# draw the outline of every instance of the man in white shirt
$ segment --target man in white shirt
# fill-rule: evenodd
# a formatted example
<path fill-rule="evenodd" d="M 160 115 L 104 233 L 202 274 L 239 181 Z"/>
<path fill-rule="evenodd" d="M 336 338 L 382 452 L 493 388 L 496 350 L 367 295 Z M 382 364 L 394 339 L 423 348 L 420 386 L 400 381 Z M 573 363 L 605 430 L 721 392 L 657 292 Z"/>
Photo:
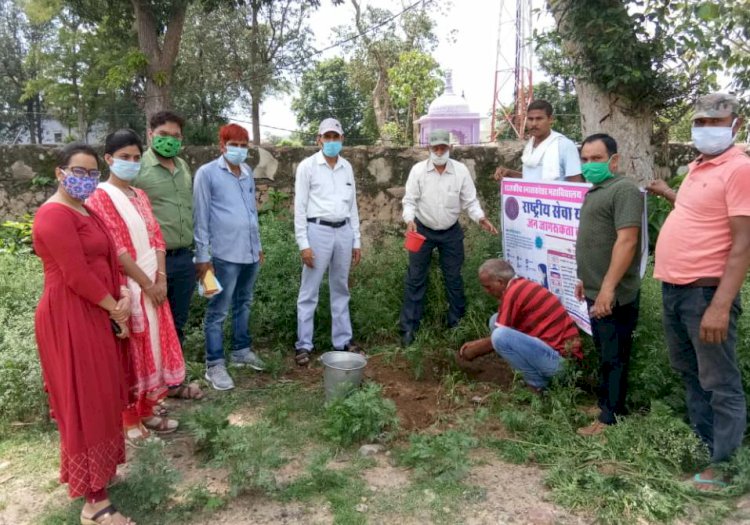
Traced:
<path fill-rule="evenodd" d="M 578 148 L 570 139 L 551 129 L 554 122 L 553 109 L 551 104 L 544 100 L 538 99 L 530 103 L 527 109 L 526 130 L 531 137 L 525 146 L 522 158 L 522 172 L 503 167 L 498 167 L 493 178 L 499 181 L 504 177 L 522 178 L 529 181 L 562 181 L 583 182 Z"/>
<path fill-rule="evenodd" d="M 351 164 L 339 155 L 344 138 L 342 126 L 336 119 L 326 118 L 319 126 L 318 143 L 322 150 L 304 160 L 297 167 L 295 186 L 295 211 L 294 215 L 295 235 L 303 263 L 301 283 L 297 305 L 297 321 L 296 362 L 301 366 L 308 365 L 313 347 L 314 316 L 318 301 L 320 284 L 327 269 L 328 271 L 332 320 L 332 342 L 335 350 L 360 351 L 353 342 L 349 310 L 349 299 L 348 278 L 350 267 L 359 263 L 361 257 L 359 223 L 354 175 Z"/>
<path fill-rule="evenodd" d="M 408 177 L 403 200 L 403 219 L 407 225 L 407 231 L 415 231 L 426 237 L 419 251 L 409 253 L 409 265 L 405 280 L 404 302 L 400 317 L 402 344 L 411 345 L 423 314 L 428 273 L 433 249 L 437 248 L 449 303 L 448 326 L 455 327 L 465 313 L 465 300 L 461 270 L 464 259 L 463 232 L 458 220 L 461 210 L 466 210 L 470 218 L 479 224 L 487 233 L 498 234 L 497 230 L 486 217 L 477 198 L 475 186 L 468 169 L 465 165 L 450 158 L 450 136 L 446 130 L 433 130 L 429 138 L 429 158 L 414 165 Z"/>

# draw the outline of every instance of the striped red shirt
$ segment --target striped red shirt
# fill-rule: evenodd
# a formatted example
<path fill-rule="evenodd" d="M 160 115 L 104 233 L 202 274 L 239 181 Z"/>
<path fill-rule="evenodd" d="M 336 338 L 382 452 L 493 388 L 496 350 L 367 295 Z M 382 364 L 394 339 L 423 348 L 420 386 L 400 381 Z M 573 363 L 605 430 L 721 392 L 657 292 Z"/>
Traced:
<path fill-rule="evenodd" d="M 578 330 L 574 322 L 557 297 L 538 283 L 519 277 L 511 280 L 508 284 L 498 310 L 497 325 L 511 328 L 542 340 L 562 355 L 566 357 L 572 355 L 579 359 L 583 357 Z"/>

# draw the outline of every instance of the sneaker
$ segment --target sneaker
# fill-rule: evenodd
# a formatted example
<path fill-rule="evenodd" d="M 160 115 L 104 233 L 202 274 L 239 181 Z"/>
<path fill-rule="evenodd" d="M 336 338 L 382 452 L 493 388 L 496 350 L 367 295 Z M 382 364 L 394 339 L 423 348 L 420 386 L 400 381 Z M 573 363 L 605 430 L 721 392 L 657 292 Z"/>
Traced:
<path fill-rule="evenodd" d="M 217 364 L 206 369 L 205 377 L 214 389 L 221 391 L 233 389 L 235 385 L 224 364 Z"/>
<path fill-rule="evenodd" d="M 232 356 L 230 362 L 231 366 L 238 367 L 243 367 L 247 366 L 257 371 L 261 371 L 265 370 L 266 366 L 265 364 L 256 353 L 252 351 L 248 351 L 245 355 L 239 356 Z"/>

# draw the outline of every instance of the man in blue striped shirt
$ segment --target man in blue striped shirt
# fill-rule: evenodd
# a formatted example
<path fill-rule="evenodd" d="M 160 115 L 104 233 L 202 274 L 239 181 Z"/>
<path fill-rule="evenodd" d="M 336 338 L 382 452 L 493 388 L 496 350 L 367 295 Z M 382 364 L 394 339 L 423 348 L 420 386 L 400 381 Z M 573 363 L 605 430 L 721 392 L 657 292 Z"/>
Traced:
<path fill-rule="evenodd" d="M 264 370 L 264 364 L 252 350 L 252 338 L 249 330 L 250 312 L 254 285 L 260 265 L 265 261 L 260 240 L 255 188 L 252 169 L 244 162 L 248 154 L 249 138 L 248 131 L 235 123 L 221 127 L 219 133 L 221 156 L 199 168 L 194 179 L 194 227 L 196 271 L 201 280 L 210 268 L 223 290 L 209 299 L 204 324 L 206 343 L 206 378 L 216 390 L 228 390 L 234 388 L 234 383 L 226 368 L 223 343 L 223 326 L 231 302 L 232 310 L 232 341 L 231 364 L 235 366 L 249 366 L 256 370 Z"/>

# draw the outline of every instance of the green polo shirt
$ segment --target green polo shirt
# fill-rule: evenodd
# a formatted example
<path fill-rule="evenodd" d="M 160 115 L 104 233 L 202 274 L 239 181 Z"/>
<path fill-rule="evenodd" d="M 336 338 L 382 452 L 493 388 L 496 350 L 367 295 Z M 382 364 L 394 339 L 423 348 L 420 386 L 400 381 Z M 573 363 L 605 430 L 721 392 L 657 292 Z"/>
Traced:
<path fill-rule="evenodd" d="M 152 149 L 148 149 L 142 156 L 140 173 L 132 184 L 145 191 L 151 202 L 154 215 L 160 226 L 168 250 L 193 246 L 192 186 L 192 179 L 189 166 L 182 158 L 174 157 L 175 169 L 173 174 L 159 163 L 157 156 Z"/>
<path fill-rule="evenodd" d="M 624 176 L 615 176 L 591 188 L 586 195 L 580 213 L 580 221 L 576 244 L 576 257 L 578 278 L 583 281 L 585 294 L 588 299 L 595 300 L 610 265 L 613 247 L 617 238 L 617 230 L 628 227 L 641 226 L 644 207 L 644 199 L 634 181 Z M 615 290 L 615 297 L 618 304 L 628 304 L 636 299 L 640 286 L 639 264 L 640 237 L 633 260 Z"/>

